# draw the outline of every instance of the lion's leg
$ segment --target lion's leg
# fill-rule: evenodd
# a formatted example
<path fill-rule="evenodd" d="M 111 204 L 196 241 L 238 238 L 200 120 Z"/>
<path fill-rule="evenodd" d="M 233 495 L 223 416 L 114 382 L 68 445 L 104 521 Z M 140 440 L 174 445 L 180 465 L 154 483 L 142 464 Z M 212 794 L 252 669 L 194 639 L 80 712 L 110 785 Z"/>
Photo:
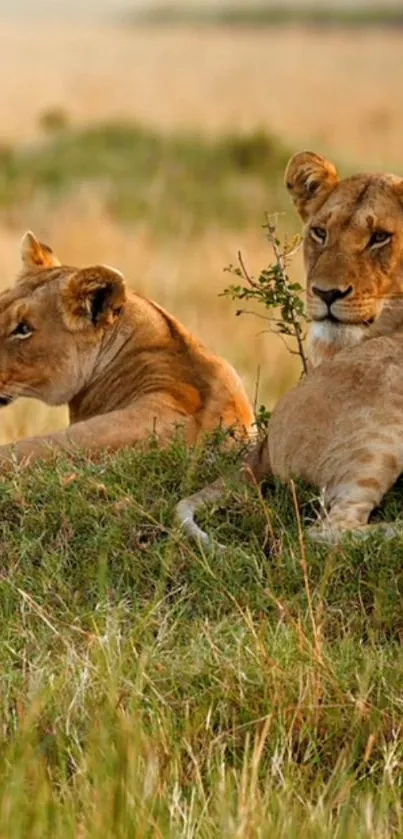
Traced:
<path fill-rule="evenodd" d="M 38 459 L 48 459 L 58 452 L 73 454 L 80 451 L 90 454 L 116 450 L 134 445 L 155 435 L 163 445 L 173 438 L 178 428 L 182 430 L 185 440 L 190 443 L 196 441 L 198 428 L 194 418 L 182 414 L 164 394 L 155 394 L 138 400 L 133 406 L 126 409 L 112 412 L 75 423 L 65 430 L 42 436 L 26 438 L 13 444 L 0 446 L 0 469 L 14 462 L 31 462 Z"/>
<path fill-rule="evenodd" d="M 377 459 L 374 459 L 371 470 L 363 471 L 362 464 L 350 464 L 349 476 L 344 478 L 343 482 L 333 486 L 328 495 L 329 510 L 320 524 L 309 529 L 309 536 L 313 539 L 330 543 L 336 543 L 342 540 L 347 533 L 355 537 L 364 538 L 378 530 L 387 538 L 393 538 L 397 533 L 402 531 L 402 525 L 390 523 L 368 524 L 370 514 L 380 503 L 387 490 L 393 485 L 401 473 L 403 465 L 399 459 L 393 455 L 386 453 L 380 453 Z"/>
<path fill-rule="evenodd" d="M 308 529 L 308 537 L 315 541 L 331 544 L 337 544 L 349 535 L 354 538 L 364 539 L 377 531 L 381 532 L 385 538 L 394 538 L 399 532 L 403 532 L 403 527 L 397 524 L 384 522 L 372 524 L 368 524 L 368 520 L 373 508 L 358 501 L 348 504 L 341 503 L 332 508 L 320 524 L 312 526 Z"/>

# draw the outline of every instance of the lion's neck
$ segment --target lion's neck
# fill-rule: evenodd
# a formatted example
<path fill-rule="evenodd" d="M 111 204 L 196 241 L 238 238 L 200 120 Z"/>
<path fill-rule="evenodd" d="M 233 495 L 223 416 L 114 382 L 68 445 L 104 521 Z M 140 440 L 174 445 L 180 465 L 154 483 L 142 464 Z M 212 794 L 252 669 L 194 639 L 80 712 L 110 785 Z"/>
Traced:
<path fill-rule="evenodd" d="M 314 321 L 311 325 L 308 338 L 308 355 L 311 366 L 314 368 L 318 367 L 322 362 L 332 358 L 341 350 L 347 347 L 352 347 L 360 343 L 365 338 L 365 327 L 357 325 L 345 325 L 328 321 Z"/>
<path fill-rule="evenodd" d="M 308 338 L 308 357 L 311 368 L 316 368 L 324 361 L 331 359 L 342 349 L 355 346 L 363 341 L 367 341 L 381 336 L 403 335 L 403 302 L 394 299 L 391 304 L 385 305 L 379 317 L 370 325 L 360 325 L 335 323 L 327 320 L 319 321 L 313 321 L 310 328 Z"/>
<path fill-rule="evenodd" d="M 125 408 L 143 395 L 168 386 L 175 373 L 172 368 L 172 360 L 174 356 L 185 367 L 192 368 L 192 359 L 197 343 L 187 331 L 171 316 L 155 304 L 132 293 L 129 298 L 123 314 L 111 333 L 106 333 L 99 349 L 97 359 L 85 384 L 69 403 L 70 422 L 75 423 L 98 415 Z M 186 376 L 185 368 L 182 375 Z"/>

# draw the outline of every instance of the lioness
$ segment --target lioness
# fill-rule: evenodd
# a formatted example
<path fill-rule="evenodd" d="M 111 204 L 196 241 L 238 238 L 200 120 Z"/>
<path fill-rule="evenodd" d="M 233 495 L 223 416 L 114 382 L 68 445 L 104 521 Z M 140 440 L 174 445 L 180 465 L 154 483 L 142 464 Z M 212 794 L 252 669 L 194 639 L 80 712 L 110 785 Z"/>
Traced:
<path fill-rule="evenodd" d="M 15 286 L 0 295 L 0 405 L 7 405 L 20 396 L 37 398 L 52 406 L 68 403 L 71 426 L 67 429 L 47 436 L 28 438 L 13 444 L 0 447 L 0 463 L 45 457 L 58 449 L 71 452 L 78 448 L 89 452 L 129 446 L 155 433 L 163 443 L 172 437 L 178 425 L 182 428 L 186 440 L 193 444 L 202 433 L 222 426 L 240 434 L 251 435 L 253 412 L 239 378 L 231 366 L 208 350 L 173 317 L 156 304 L 127 289 L 122 275 L 110 267 L 96 266 L 79 269 L 61 264 L 49 247 L 39 242 L 29 231 L 21 242 L 22 269 Z"/>
<path fill-rule="evenodd" d="M 279 401 L 270 420 L 267 438 L 252 452 L 245 469 L 256 482 L 272 474 L 285 481 L 291 478 L 302 479 L 323 491 L 328 512 L 320 526 L 310 529 L 313 537 L 335 542 L 348 530 L 366 532 L 369 515 L 403 470 L 403 179 L 393 175 L 361 174 L 340 181 L 334 165 L 312 152 L 303 152 L 291 158 L 285 173 L 286 185 L 306 226 L 304 241 L 308 308 L 312 321 L 309 340 L 309 352 L 313 371 Z M 179 503 L 176 514 L 188 533 L 208 545 L 208 538 L 192 518 L 199 507 L 222 497 L 225 482 L 221 480 Z"/>

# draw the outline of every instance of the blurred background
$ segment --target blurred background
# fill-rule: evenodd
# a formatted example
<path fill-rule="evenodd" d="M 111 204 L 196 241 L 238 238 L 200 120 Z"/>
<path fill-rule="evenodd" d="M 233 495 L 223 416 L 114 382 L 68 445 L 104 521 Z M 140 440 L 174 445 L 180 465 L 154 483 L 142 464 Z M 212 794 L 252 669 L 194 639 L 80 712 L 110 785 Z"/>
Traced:
<path fill-rule="evenodd" d="M 157 300 L 237 367 L 253 400 L 259 377 L 258 404 L 271 405 L 299 374 L 299 368 L 280 340 L 266 333 L 264 322 L 251 316 L 235 317 L 236 305 L 218 295 L 232 280 L 223 270 L 241 253 L 251 273 L 256 274 L 269 263 L 270 255 L 262 227 L 265 211 L 278 212 L 280 229 L 293 234 L 301 228 L 281 183 L 287 156 L 306 146 L 331 157 L 345 174 L 368 168 L 403 171 L 403 8 L 401 2 L 320 2 L 252 0 L 187 0 L 181 3 L 115 0 L 0 0 L 0 221 L 1 289 L 11 284 L 19 267 L 18 244 L 27 227 L 52 246 L 63 262 L 80 265 L 101 261 L 122 269 L 131 287 Z M 1 411 L 0 442 L 64 426 L 67 412 L 23 401 Z M 299 256 L 292 266 L 293 276 L 303 278 Z"/>

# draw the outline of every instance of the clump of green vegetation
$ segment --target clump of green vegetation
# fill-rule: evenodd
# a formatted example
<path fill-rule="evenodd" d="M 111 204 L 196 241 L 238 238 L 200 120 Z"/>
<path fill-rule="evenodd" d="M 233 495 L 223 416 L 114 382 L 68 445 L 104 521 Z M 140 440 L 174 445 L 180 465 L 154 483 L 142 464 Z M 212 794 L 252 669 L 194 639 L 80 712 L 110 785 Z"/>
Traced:
<path fill-rule="evenodd" d="M 395 5 L 362 6 L 352 4 L 348 6 L 332 5 L 319 7 L 316 3 L 296 4 L 276 4 L 259 2 L 229 6 L 212 5 L 207 7 L 200 4 L 186 5 L 182 3 L 167 5 L 154 5 L 149 9 L 137 11 L 130 14 L 129 19 L 134 23 L 144 23 L 158 25 L 176 24 L 211 25 L 221 25 L 237 27 L 256 27 L 295 24 L 326 27 L 371 27 L 375 26 L 392 27 L 403 25 L 403 9 Z"/>
<path fill-rule="evenodd" d="M 0 607 L 0 715 L 0 835 L 10 838 L 113 839 L 120 837 L 235 837 L 374 839 L 402 835 L 401 770 L 403 758 L 401 690 L 403 676 L 401 544 L 373 537 L 366 543 L 331 549 L 305 543 L 299 522 L 313 517 L 311 493 L 298 488 L 298 513 L 285 487 L 274 487 L 264 503 L 256 487 L 234 487 L 234 502 L 214 517 L 214 526 L 229 549 L 222 556 L 205 555 L 182 540 L 172 527 L 176 499 L 229 469 L 239 454 L 224 452 L 213 438 L 201 451 L 189 451 L 178 439 L 165 451 L 152 444 L 145 452 L 127 451 L 94 463 L 79 458 L 38 465 L 4 478 L 0 486 L 1 556 Z M 382 515 L 394 518 L 400 498 L 390 496 Z"/>
<path fill-rule="evenodd" d="M 261 130 L 248 135 L 228 134 L 215 139 L 185 134 L 166 136 L 135 124 L 110 123 L 70 130 L 64 114 L 50 112 L 42 118 L 50 137 L 34 146 L 10 149 L 2 157 L 0 175 L 0 208 L 5 216 L 16 207 L 25 207 L 40 194 L 52 201 L 62 201 L 84 184 L 101 197 L 108 212 L 124 221 L 147 220 L 155 229 L 170 235 L 186 221 L 186 229 L 191 232 L 218 222 L 225 226 L 242 226 L 253 217 L 280 202 L 282 176 L 289 152 L 275 139 Z"/>

